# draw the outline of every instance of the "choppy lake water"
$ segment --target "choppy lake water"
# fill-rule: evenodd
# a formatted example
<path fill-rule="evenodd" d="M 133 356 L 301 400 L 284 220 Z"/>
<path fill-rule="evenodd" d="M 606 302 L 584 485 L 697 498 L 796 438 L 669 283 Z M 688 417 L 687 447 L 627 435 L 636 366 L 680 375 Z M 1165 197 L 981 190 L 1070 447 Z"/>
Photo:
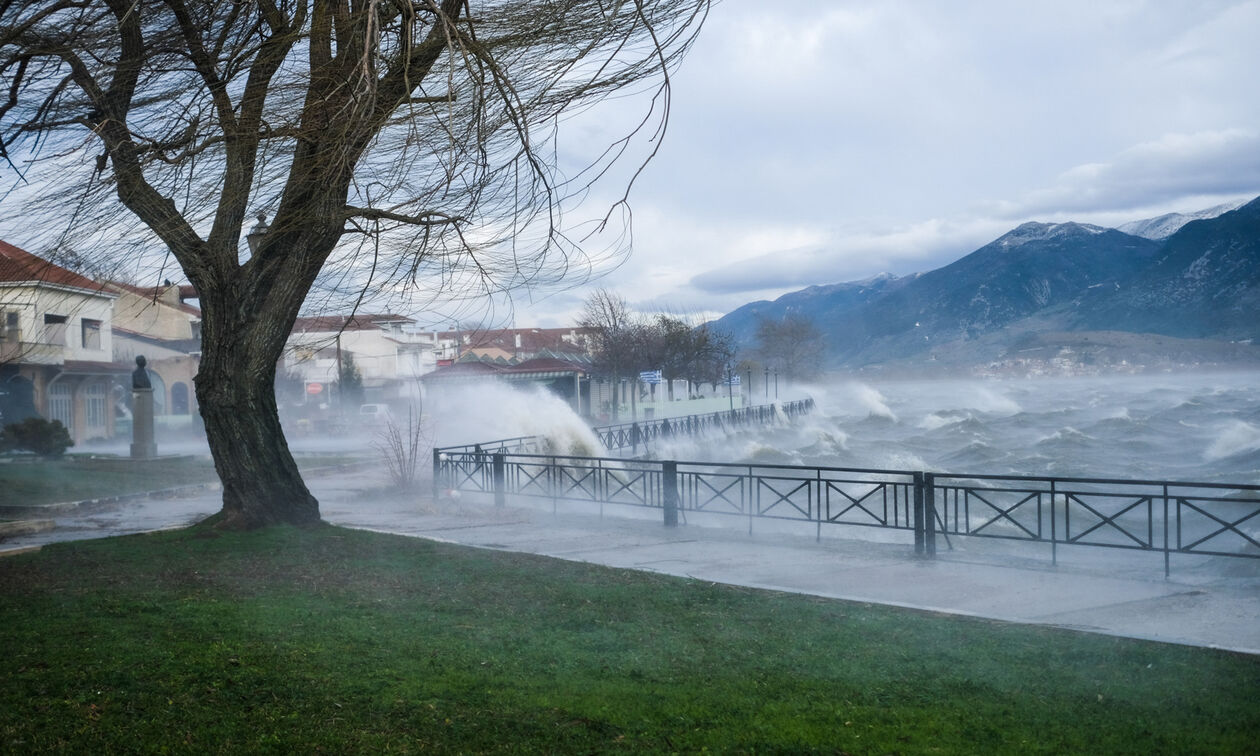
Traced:
<path fill-rule="evenodd" d="M 810 389 L 819 406 L 813 416 L 791 427 L 659 450 L 681 459 L 934 471 L 955 473 L 1042 475 L 1260 484 L 1260 375 L 1252 373 L 972 381 L 954 380 L 866 382 L 842 382 Z"/>

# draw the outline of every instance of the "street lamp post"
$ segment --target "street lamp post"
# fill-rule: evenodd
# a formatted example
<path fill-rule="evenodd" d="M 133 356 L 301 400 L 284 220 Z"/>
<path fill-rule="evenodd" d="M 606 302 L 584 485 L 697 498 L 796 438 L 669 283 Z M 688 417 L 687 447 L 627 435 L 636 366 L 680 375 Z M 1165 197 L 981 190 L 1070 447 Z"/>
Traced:
<path fill-rule="evenodd" d="M 775 369 L 774 374 L 775 395 L 776 401 L 779 397 L 778 374 L 777 369 Z"/>
<path fill-rule="evenodd" d="M 727 376 L 728 397 L 729 407 L 733 411 L 732 381 L 732 367 L 728 364 L 726 372 Z"/>
<path fill-rule="evenodd" d="M 769 398 L 769 384 L 770 370 L 768 366 L 765 369 L 765 374 L 763 382 L 766 400 Z"/>
<path fill-rule="evenodd" d="M 269 229 L 266 219 L 266 213 L 259 213 L 257 216 L 257 222 L 254 227 L 250 229 L 246 236 L 246 240 L 251 254 L 251 256 L 257 253 L 258 248 Z"/>

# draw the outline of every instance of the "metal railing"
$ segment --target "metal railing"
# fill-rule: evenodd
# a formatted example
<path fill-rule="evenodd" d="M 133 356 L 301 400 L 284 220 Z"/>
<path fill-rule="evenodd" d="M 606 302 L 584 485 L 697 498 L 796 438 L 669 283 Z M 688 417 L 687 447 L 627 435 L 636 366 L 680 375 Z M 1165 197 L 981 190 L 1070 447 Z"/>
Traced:
<path fill-rule="evenodd" d="M 814 399 L 807 398 L 778 403 L 752 406 L 709 413 L 672 417 L 592 428 L 603 445 L 610 452 L 630 450 L 632 455 L 638 453 L 639 447 L 648 447 L 652 442 L 673 438 L 703 435 L 717 431 L 725 432 L 734 429 L 759 425 L 769 425 L 782 419 L 790 420 L 807 414 L 814 409 Z"/>
<path fill-rule="evenodd" d="M 1103 479 L 969 475 L 874 469 L 689 462 L 499 452 L 441 450 L 434 453 L 434 487 L 489 494 L 501 506 L 510 495 L 563 501 L 586 502 L 619 505 L 660 510 L 665 525 L 673 526 L 692 513 L 747 518 L 750 533 L 757 518 L 813 523 L 819 539 L 824 526 L 874 527 L 914 533 L 915 552 L 930 558 L 936 555 L 938 538 L 952 548 L 950 536 L 1000 539 L 1048 544 L 1056 565 L 1060 546 L 1083 546 L 1137 550 L 1163 554 L 1165 576 L 1171 574 L 1171 554 L 1260 559 L 1260 490 L 1258 485 Z"/>
<path fill-rule="evenodd" d="M 704 435 L 710 433 L 760 425 L 770 425 L 782 419 L 791 420 L 811 412 L 815 406 L 812 398 L 707 413 L 656 419 L 606 426 L 598 426 L 591 429 L 608 452 L 629 452 L 632 456 L 651 447 L 652 443 L 673 438 Z M 514 438 L 439 448 L 434 453 L 461 454 L 480 452 L 529 453 L 551 453 L 548 439 L 540 436 L 523 436 Z"/>
<path fill-rule="evenodd" d="M 937 512 L 941 534 L 1050 543 L 1056 564 L 1059 545 L 1076 545 L 1163 552 L 1166 575 L 1172 553 L 1260 558 L 1260 544 L 1252 533 L 1260 534 L 1260 485 L 1080 478 L 949 475 L 925 474 L 929 502 Z"/>

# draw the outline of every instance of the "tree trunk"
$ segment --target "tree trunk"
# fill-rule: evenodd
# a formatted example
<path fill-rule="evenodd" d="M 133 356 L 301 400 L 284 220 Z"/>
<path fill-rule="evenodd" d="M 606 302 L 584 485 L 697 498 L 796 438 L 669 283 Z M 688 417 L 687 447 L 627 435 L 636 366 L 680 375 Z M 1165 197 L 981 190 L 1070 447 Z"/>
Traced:
<path fill-rule="evenodd" d="M 619 404 L 621 392 L 621 378 L 614 376 L 610 379 L 611 387 L 611 424 L 615 425 L 619 423 Z"/>
<path fill-rule="evenodd" d="M 318 502 L 305 485 L 289 450 L 279 422 L 273 385 L 258 385 L 257 381 L 231 377 L 212 380 L 202 372 L 197 379 L 199 401 L 217 472 L 223 486 L 223 511 L 218 526 L 231 529 L 249 529 L 279 523 L 303 525 L 318 523 L 320 519 Z"/>
<path fill-rule="evenodd" d="M 275 372 L 292 319 L 244 315 L 238 308 L 222 314 L 220 306 L 203 309 L 203 352 L 195 383 L 208 440 L 223 491 L 223 509 L 216 526 L 231 529 L 249 529 L 282 523 L 308 525 L 320 522 L 319 504 L 304 484 L 280 426 L 274 386 Z"/>

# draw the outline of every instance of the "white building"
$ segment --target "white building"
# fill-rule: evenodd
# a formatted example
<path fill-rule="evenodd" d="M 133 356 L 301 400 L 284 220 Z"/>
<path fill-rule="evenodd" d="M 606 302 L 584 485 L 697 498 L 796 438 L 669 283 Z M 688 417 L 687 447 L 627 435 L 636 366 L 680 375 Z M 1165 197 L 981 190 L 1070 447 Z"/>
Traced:
<path fill-rule="evenodd" d="M 420 399 L 420 376 L 435 369 L 436 334 L 418 329 L 413 318 L 388 314 L 358 314 L 353 316 L 298 317 L 288 340 L 280 371 L 283 376 L 298 377 L 304 383 L 309 396 L 320 402 L 334 405 L 338 402 L 332 385 L 337 384 L 340 368 L 349 355 L 361 376 L 367 402 L 405 402 Z"/>
<path fill-rule="evenodd" d="M 0 241 L 0 389 L 9 415 L 0 422 L 15 421 L 32 410 L 48 420 L 57 420 L 66 426 L 75 442 L 113 436 L 114 406 L 120 395 L 118 387 L 130 372 L 113 361 L 112 307 L 117 296 L 94 281 L 6 243 Z"/>

